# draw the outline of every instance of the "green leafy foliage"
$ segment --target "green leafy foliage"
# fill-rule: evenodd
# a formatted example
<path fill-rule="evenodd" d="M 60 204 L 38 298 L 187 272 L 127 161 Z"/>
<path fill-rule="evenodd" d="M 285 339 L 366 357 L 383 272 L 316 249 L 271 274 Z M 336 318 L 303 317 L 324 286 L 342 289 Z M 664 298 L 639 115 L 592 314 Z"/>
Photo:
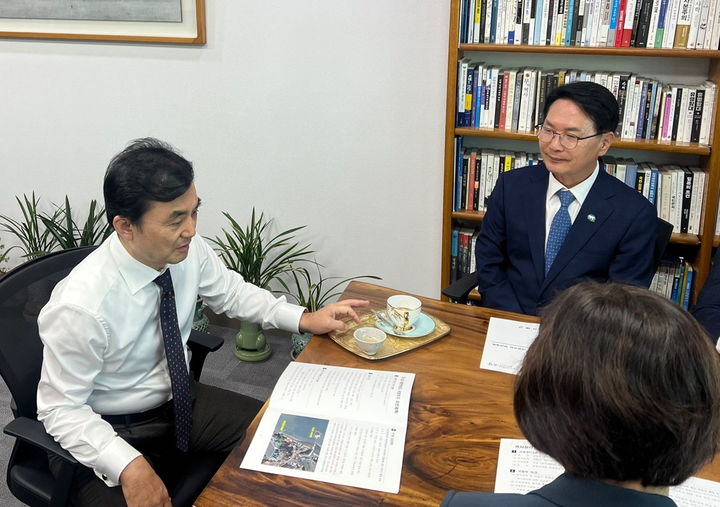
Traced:
<path fill-rule="evenodd" d="M 322 307 L 332 298 L 340 295 L 343 290 L 336 290 L 342 285 L 355 279 L 366 278 L 380 280 L 380 277 L 373 275 L 361 275 L 347 278 L 335 277 L 324 277 L 321 270 L 321 265 L 315 261 L 312 261 L 315 269 L 312 271 L 304 266 L 294 267 L 290 272 L 292 280 L 291 286 L 281 279 L 279 281 L 288 295 L 295 299 L 298 305 L 303 306 L 311 312 L 316 311 Z M 315 277 L 315 271 L 318 275 Z"/>
<path fill-rule="evenodd" d="M 98 204 L 95 199 L 90 202 L 89 210 L 84 223 L 80 226 L 74 219 L 68 197 L 66 195 L 64 207 L 57 206 L 55 212 L 51 215 L 41 213 L 40 218 L 46 228 L 55 239 L 62 249 L 99 244 L 112 233 L 113 229 L 111 225 L 107 223 L 105 216 L 105 210 L 102 206 L 98 208 Z"/>
<path fill-rule="evenodd" d="M 39 200 L 33 191 L 31 198 L 23 193 L 23 200 L 16 196 L 16 200 L 21 210 L 23 217 L 21 220 L 16 220 L 6 215 L 0 215 L 0 226 L 2 231 L 14 235 L 21 244 L 17 246 L 23 251 L 23 257 L 28 260 L 36 258 L 51 252 L 56 245 L 57 241 L 44 226 L 38 210 L 39 206 Z"/>
<path fill-rule="evenodd" d="M 293 262 L 307 261 L 306 256 L 313 253 L 309 244 L 301 246 L 299 242 L 295 241 L 295 233 L 306 226 L 292 228 L 266 239 L 271 220 L 265 218 L 264 213 L 257 216 L 253 207 L 250 224 L 244 227 L 239 224 L 228 212 L 222 212 L 230 224 L 230 230 L 223 228 L 222 233 L 214 238 L 207 238 L 214 246 L 220 257 L 228 268 L 241 274 L 246 281 L 263 288 L 268 289 L 273 280 L 278 280 L 281 275 L 293 269 Z"/>

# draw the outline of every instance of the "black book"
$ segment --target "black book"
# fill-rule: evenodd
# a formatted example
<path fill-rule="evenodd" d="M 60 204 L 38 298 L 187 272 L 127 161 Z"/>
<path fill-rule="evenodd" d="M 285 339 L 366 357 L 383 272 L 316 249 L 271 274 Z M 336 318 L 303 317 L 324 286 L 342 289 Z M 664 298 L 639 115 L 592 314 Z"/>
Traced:
<path fill-rule="evenodd" d="M 677 90 L 675 104 L 673 113 L 673 126 L 671 136 L 671 141 L 676 141 L 680 118 L 680 113 L 683 91 L 685 90 L 681 87 L 677 87 Z"/>
<path fill-rule="evenodd" d="M 544 109 L 545 101 L 547 94 L 547 73 L 542 71 L 539 77 L 537 86 L 539 87 L 538 99 L 537 108 L 537 112 L 538 124 L 542 124 L 544 121 Z M 531 126 L 535 128 L 535 125 Z"/>
<path fill-rule="evenodd" d="M 618 94 L 617 100 L 619 107 L 619 121 L 617 129 L 615 133 L 617 137 L 622 137 L 623 120 L 626 103 L 629 75 L 620 75 Z"/>
<path fill-rule="evenodd" d="M 680 230 L 681 233 L 687 233 L 688 231 L 690 209 L 691 203 L 693 179 L 693 172 L 687 167 L 683 167 L 684 175 L 682 201 L 682 208 Z"/>
<path fill-rule="evenodd" d="M 504 72 L 499 72 L 497 83 L 497 90 L 496 97 L 493 98 L 496 102 L 494 124 L 494 128 L 499 128 L 499 122 L 501 109 L 503 89 L 504 79 Z"/>
<path fill-rule="evenodd" d="M 699 142 L 699 136 L 702 123 L 703 103 L 704 101 L 705 89 L 699 88 L 696 92 L 695 107 L 693 113 L 693 118 L 691 132 L 690 141 L 695 143 Z"/>
<path fill-rule="evenodd" d="M 650 26 L 650 21 L 652 13 L 653 4 L 653 0 L 643 0 L 643 8 L 638 20 L 638 27 L 635 45 L 637 47 L 647 47 L 647 42 Z"/>
<path fill-rule="evenodd" d="M 548 2 L 548 13 L 549 13 L 546 29 L 546 45 L 551 45 L 551 41 L 554 34 L 552 32 L 552 20 L 555 15 L 555 11 L 553 9 L 554 4 L 554 0 L 544 0 Z"/>
<path fill-rule="evenodd" d="M 633 25 L 630 42 L 630 46 L 632 47 L 636 46 L 636 42 L 638 30 L 639 20 L 643 9 L 648 3 L 652 5 L 652 0 L 637 0 L 636 6 L 633 19 Z"/>
<path fill-rule="evenodd" d="M 569 19 L 568 22 L 571 26 L 570 27 L 570 37 L 569 46 L 575 46 L 576 44 L 577 27 L 582 25 L 582 16 L 579 15 L 580 8 L 579 1 L 576 0 L 573 10 L 572 16 L 572 20 Z"/>
<path fill-rule="evenodd" d="M 486 26 L 485 19 L 486 3 L 488 0 L 481 0 L 481 17 L 479 37 L 479 44 L 484 42 Z"/>

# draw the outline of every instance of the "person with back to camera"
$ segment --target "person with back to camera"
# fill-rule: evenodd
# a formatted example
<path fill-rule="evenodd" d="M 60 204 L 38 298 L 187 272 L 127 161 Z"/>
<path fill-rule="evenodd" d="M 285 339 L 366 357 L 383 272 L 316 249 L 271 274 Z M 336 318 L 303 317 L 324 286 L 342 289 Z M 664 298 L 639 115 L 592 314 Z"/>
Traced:
<path fill-rule="evenodd" d="M 565 472 L 548 485 L 526 494 L 461 493 L 450 491 L 442 502 L 442 507 L 488 506 L 671 507 L 676 505 L 667 495 L 669 486 L 680 484 L 714 457 L 720 438 L 720 359 L 699 325 L 690 314 L 671 301 L 642 288 L 611 283 L 583 282 L 564 291 L 544 309 L 538 337 L 530 347 L 515 383 L 514 412 L 519 426 L 530 443 L 565 466 Z"/>
<path fill-rule="evenodd" d="M 538 142 L 543 161 L 538 165 L 515 169 L 501 174 L 491 195 L 475 248 L 478 287 L 483 306 L 519 313 L 534 315 L 560 291 L 585 279 L 618 282 L 649 287 L 655 270 L 653 253 L 657 224 L 657 210 L 643 195 L 608 173 L 599 158 L 610 148 L 618 122 L 618 104 L 611 92 L 601 85 L 590 82 L 575 82 L 554 89 L 546 99 L 543 123 L 537 129 Z"/>

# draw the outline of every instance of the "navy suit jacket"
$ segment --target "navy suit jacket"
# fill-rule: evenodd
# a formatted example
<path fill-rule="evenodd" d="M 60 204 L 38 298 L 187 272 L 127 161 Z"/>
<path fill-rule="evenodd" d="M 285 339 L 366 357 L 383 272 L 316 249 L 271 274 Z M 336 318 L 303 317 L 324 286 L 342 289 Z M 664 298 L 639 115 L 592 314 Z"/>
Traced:
<path fill-rule="evenodd" d="M 588 479 L 584 479 L 567 474 L 562 474 L 550 484 L 526 494 L 462 493 L 450 491 L 443 500 L 441 507 L 545 507 L 553 506 L 580 507 L 617 507 L 621 506 L 644 507 L 676 507 L 675 502 L 668 497 L 660 495 L 640 492 Z"/>
<path fill-rule="evenodd" d="M 648 287 L 654 274 L 653 251 L 656 234 L 657 215 L 655 207 L 642 195 L 616 178 L 606 173 L 601 162 L 599 173 L 547 275 L 544 274 L 545 244 L 545 209 L 549 173 L 543 164 L 516 169 L 501 174 L 491 196 L 476 244 L 476 261 L 479 288 L 484 306 L 520 313 L 534 315 L 560 291 L 584 279 L 620 282 Z"/>
<path fill-rule="evenodd" d="M 717 342 L 720 335 L 720 249 L 718 249 L 715 255 L 710 273 L 698 297 L 696 305 L 692 308 L 691 312 L 698 321 L 708 332 L 713 342 Z"/>

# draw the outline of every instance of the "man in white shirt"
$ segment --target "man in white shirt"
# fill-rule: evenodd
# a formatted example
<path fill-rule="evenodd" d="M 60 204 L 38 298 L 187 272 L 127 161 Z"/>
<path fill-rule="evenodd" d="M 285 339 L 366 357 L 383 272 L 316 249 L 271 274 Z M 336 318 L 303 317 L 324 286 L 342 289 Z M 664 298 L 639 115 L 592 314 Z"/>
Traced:
<path fill-rule="evenodd" d="M 236 393 L 188 381 L 187 372 L 188 356 L 187 345 L 197 296 L 201 296 L 213 311 L 244 320 L 262 323 L 263 327 L 322 334 L 345 327 L 342 318 L 358 319 L 353 307 L 368 306 L 368 301 L 346 300 L 311 313 L 244 281 L 238 274 L 227 269 L 195 229 L 200 201 L 195 190 L 192 165 L 165 144 L 154 139 L 140 139 L 112 159 L 103 182 L 107 216 L 116 231 L 59 283 L 37 320 L 44 347 L 44 357 L 37 398 L 38 416 L 48 432 L 86 468 L 75 481 L 72 500 L 76 505 L 171 505 L 162 477 L 164 467 L 186 452 L 227 452 L 243 438 L 245 429 L 262 405 L 259 401 Z M 177 315 L 175 352 L 166 352 L 168 315 L 174 317 L 173 310 L 160 312 L 161 299 L 167 296 L 156 280 L 168 270 L 172 279 L 169 297 Z M 185 386 L 190 414 L 185 442 L 176 430 L 177 403 L 176 378 Z M 182 371 L 168 366 L 174 354 Z"/>
<path fill-rule="evenodd" d="M 502 173 L 492 193 L 476 244 L 476 259 L 478 286 L 484 306 L 533 315 L 558 292 L 584 279 L 628 283 L 648 287 L 654 274 L 653 255 L 657 216 L 654 206 L 638 192 L 607 173 L 598 158 L 606 153 L 612 142 L 619 118 L 617 101 L 608 89 L 592 82 L 575 82 L 555 89 L 546 98 L 543 124 L 538 126 L 537 134 L 543 163 Z"/>

